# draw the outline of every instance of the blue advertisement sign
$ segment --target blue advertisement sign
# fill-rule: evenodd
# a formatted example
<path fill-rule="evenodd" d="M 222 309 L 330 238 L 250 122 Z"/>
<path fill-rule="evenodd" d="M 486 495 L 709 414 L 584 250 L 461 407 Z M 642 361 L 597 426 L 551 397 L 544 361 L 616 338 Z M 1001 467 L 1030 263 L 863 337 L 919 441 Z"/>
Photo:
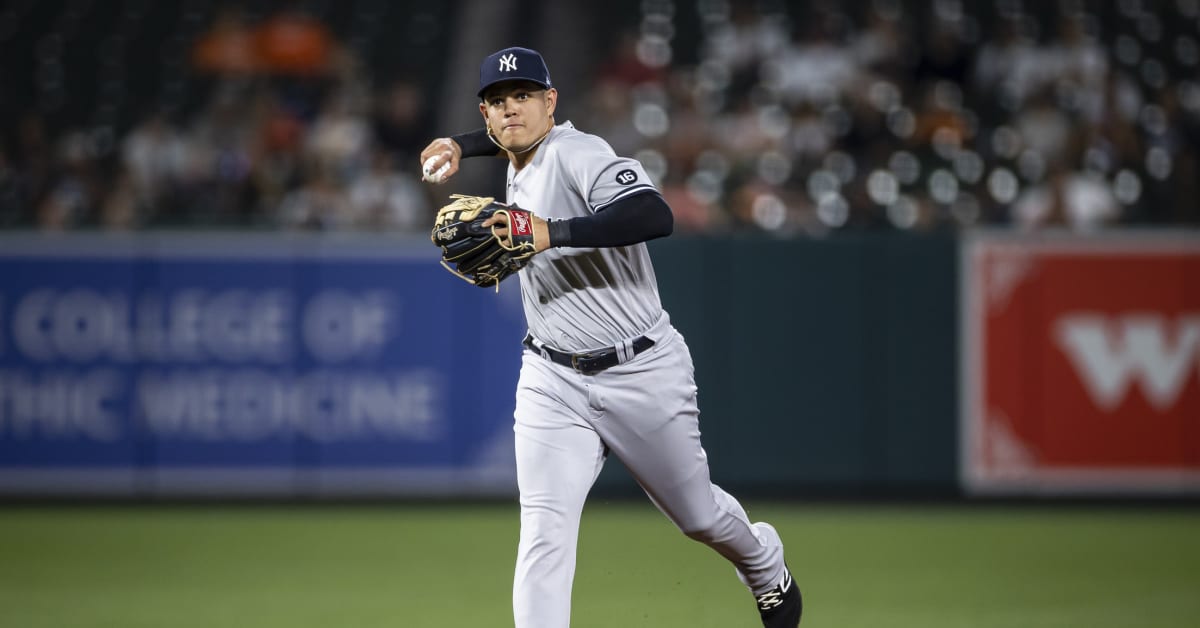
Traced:
<path fill-rule="evenodd" d="M 199 234 L 61 235 L 5 234 L 0 240 L 0 492 L 9 494 L 226 495 L 480 494 L 513 491 L 512 414 L 524 325 L 516 281 L 496 292 L 472 287 L 439 268 L 436 250 L 426 241 L 372 235 Z"/>

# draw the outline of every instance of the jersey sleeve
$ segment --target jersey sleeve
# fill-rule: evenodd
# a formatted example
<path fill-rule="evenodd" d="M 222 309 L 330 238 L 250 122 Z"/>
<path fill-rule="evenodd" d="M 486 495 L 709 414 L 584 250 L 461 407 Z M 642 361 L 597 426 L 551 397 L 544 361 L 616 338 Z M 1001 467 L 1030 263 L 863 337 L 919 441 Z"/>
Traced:
<path fill-rule="evenodd" d="M 618 157 L 597 172 L 599 173 L 592 184 L 587 198 L 590 207 L 597 212 L 622 199 L 643 192 L 656 190 L 639 161 L 629 158 Z"/>
<path fill-rule="evenodd" d="M 567 171 L 577 192 L 586 200 L 588 206 L 593 212 L 597 212 L 624 198 L 656 189 L 638 160 L 617 156 L 607 143 L 595 136 L 584 136 L 577 139 L 568 150 Z"/>

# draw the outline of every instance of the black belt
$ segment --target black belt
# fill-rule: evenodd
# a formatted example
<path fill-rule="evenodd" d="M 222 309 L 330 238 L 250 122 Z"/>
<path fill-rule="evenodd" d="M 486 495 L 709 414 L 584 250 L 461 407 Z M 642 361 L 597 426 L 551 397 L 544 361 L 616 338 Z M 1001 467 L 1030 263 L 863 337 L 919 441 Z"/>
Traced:
<path fill-rule="evenodd" d="M 594 374 L 621 363 L 620 355 L 616 347 L 609 347 L 591 352 L 579 353 L 569 353 L 535 342 L 532 335 L 527 335 L 523 341 L 524 346 L 558 364 L 566 366 L 586 375 Z M 632 353 L 631 357 L 641 353 L 655 344 L 653 340 L 645 336 L 640 336 L 631 342 Z"/>

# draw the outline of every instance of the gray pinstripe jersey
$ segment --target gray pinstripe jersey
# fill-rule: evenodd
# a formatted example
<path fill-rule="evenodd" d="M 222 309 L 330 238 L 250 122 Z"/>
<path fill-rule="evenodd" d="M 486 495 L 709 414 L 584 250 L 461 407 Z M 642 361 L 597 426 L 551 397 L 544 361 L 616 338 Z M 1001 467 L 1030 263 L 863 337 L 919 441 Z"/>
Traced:
<path fill-rule="evenodd" d="M 524 310 L 531 334 L 540 341 L 566 351 L 580 351 L 614 345 L 649 330 L 662 313 L 655 275 L 645 242 L 629 246 L 608 248 L 552 248 L 536 256 L 519 274 Z M 553 128 L 529 164 L 517 172 L 510 163 L 507 178 L 507 201 L 549 220 L 587 216 L 623 198 L 639 193 L 658 193 L 638 161 L 617 156 L 606 140 L 577 130 L 568 121 Z"/>

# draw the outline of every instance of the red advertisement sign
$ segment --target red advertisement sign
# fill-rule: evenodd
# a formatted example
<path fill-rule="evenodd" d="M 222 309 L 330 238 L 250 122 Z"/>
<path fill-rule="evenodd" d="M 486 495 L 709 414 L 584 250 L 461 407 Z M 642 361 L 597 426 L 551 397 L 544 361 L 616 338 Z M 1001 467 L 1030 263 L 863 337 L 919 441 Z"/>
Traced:
<path fill-rule="evenodd" d="M 962 253 L 963 352 L 962 475 L 965 487 L 973 493 L 1200 493 L 1200 236 L 1153 233 L 1094 236 L 983 236 L 965 240 Z"/>

